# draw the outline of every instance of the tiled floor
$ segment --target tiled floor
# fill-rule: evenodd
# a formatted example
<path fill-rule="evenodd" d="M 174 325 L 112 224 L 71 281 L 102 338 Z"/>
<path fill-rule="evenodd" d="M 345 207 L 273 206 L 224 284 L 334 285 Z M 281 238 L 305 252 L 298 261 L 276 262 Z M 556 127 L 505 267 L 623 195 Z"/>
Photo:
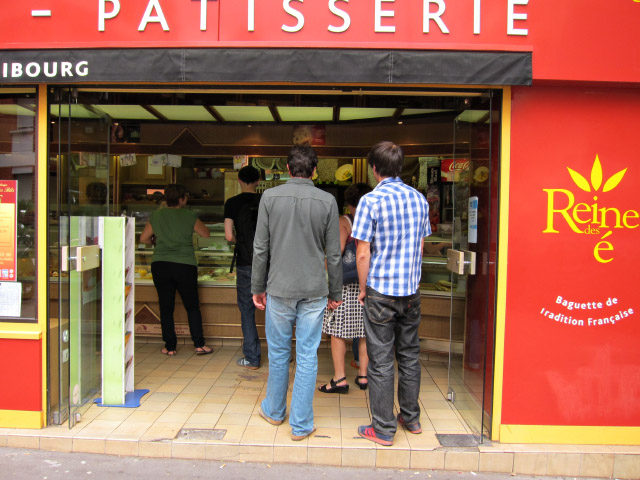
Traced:
<path fill-rule="evenodd" d="M 361 391 L 352 383 L 357 371 L 347 366 L 351 389 L 346 395 L 316 393 L 314 400 L 316 433 L 299 443 L 291 440 L 291 430 L 286 420 L 279 428 L 268 424 L 257 414 L 259 403 L 266 393 L 267 365 L 254 372 L 235 365 L 242 352 L 237 341 L 217 346 L 213 355 L 195 356 L 191 347 L 181 346 L 176 357 L 160 355 L 161 344 L 139 344 L 136 349 L 136 388 L 150 390 L 138 408 L 122 408 L 90 406 L 72 430 L 67 425 L 48 427 L 42 430 L 0 429 L 0 446 L 138 456 L 210 459 L 229 461 L 307 463 L 350 466 L 461 470 L 543 475 L 583 476 L 606 478 L 640 479 L 640 447 L 533 445 L 504 445 L 488 442 L 477 447 L 441 447 L 435 433 L 471 433 L 461 416 L 446 399 L 447 369 L 445 363 L 432 361 L 425 353 L 422 359 L 421 413 L 422 435 L 412 435 L 399 428 L 392 447 L 381 447 L 359 437 L 356 431 L 358 425 L 369 424 L 368 391 Z M 333 372 L 330 349 L 320 348 L 318 384 L 327 383 Z M 184 435 L 184 429 L 192 429 L 189 435 Z"/>

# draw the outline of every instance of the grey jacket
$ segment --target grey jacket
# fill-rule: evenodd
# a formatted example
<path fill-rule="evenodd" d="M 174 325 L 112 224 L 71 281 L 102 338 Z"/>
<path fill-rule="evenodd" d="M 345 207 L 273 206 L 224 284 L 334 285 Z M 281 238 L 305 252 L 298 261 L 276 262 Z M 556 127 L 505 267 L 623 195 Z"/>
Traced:
<path fill-rule="evenodd" d="M 315 187 L 310 179 L 292 178 L 286 184 L 266 190 L 261 198 L 254 242 L 251 289 L 253 295 L 266 292 L 270 295 L 286 298 L 317 298 L 325 296 L 337 301 L 342 300 L 342 272 L 338 210 L 335 198 L 330 194 Z M 325 271 L 325 256 L 327 266 Z"/>

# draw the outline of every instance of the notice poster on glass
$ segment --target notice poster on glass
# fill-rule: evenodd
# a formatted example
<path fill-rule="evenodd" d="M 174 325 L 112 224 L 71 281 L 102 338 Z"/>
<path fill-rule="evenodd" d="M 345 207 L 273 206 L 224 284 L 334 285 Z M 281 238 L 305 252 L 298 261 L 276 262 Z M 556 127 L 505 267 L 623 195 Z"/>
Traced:
<path fill-rule="evenodd" d="M 468 201 L 468 243 L 477 243 L 478 225 L 478 196 L 471 196 Z"/>
<path fill-rule="evenodd" d="M 17 181 L 13 180 L 0 180 L 0 281 L 17 281 L 17 254 L 16 250 L 17 246 L 16 230 L 17 220 Z"/>
<path fill-rule="evenodd" d="M 0 282 L 0 316 L 5 317 L 21 317 L 21 306 L 22 286 L 22 282 Z"/>

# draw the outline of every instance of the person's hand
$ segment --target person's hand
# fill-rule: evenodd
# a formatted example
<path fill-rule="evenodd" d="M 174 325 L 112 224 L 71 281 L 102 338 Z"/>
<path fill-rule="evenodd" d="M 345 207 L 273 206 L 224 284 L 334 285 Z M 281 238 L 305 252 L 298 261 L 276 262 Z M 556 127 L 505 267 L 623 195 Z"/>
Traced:
<path fill-rule="evenodd" d="M 364 306 L 364 300 L 366 296 L 366 292 L 365 290 L 361 290 L 358 296 L 358 300 L 360 304 Z"/>
<path fill-rule="evenodd" d="M 330 299 L 329 299 L 327 304 L 327 308 L 330 310 L 334 310 L 335 309 L 341 304 L 342 304 L 342 301 L 338 301 Z"/>
<path fill-rule="evenodd" d="M 253 302 L 256 307 L 260 310 L 265 310 L 266 308 L 266 292 L 264 292 L 260 294 L 253 294 Z"/>

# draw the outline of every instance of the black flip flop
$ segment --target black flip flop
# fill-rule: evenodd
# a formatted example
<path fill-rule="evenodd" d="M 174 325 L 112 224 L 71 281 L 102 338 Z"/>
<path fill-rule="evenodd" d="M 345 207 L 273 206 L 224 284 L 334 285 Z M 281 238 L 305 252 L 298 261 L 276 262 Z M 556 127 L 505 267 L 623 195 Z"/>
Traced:
<path fill-rule="evenodd" d="M 213 348 L 205 346 L 201 346 L 203 347 L 197 347 L 195 351 L 196 355 L 205 355 L 213 353 Z M 202 349 L 203 350 L 198 350 L 198 348 Z M 206 350 L 207 347 L 210 350 Z"/>

